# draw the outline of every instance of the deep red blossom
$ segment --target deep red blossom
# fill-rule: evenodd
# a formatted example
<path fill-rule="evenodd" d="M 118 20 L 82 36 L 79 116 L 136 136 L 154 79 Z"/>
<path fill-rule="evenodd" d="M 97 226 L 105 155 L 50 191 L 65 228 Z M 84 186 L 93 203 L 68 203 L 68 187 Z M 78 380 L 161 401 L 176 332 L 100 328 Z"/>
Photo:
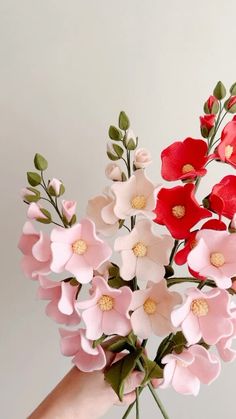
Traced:
<path fill-rule="evenodd" d="M 208 132 L 214 127 L 215 121 L 215 116 L 214 114 L 210 114 L 208 115 L 200 116 L 200 124 L 201 128 L 205 128 L 209 131 Z"/>
<path fill-rule="evenodd" d="M 219 102 L 217 98 L 215 96 L 211 95 L 205 103 L 204 108 L 205 113 L 210 114 L 216 114 L 218 112 L 219 108 Z"/>
<path fill-rule="evenodd" d="M 236 96 L 232 96 L 227 102 L 226 106 L 229 111 L 236 103 Z"/>
<path fill-rule="evenodd" d="M 205 141 L 191 138 L 186 138 L 183 142 L 179 141 L 175 142 L 168 147 L 162 151 L 161 155 L 162 163 L 162 176 L 165 180 L 172 181 L 180 179 L 182 180 L 187 179 L 193 179 L 199 176 L 205 175 L 207 171 L 204 167 L 208 159 L 207 155 L 207 151 L 208 147 Z"/>
<path fill-rule="evenodd" d="M 236 117 L 234 117 L 233 120 L 228 123 L 225 127 L 222 132 L 221 138 L 221 142 L 217 148 L 217 154 L 221 161 L 231 164 L 232 166 L 236 168 Z"/>
<path fill-rule="evenodd" d="M 221 216 L 225 216 L 227 218 L 231 220 L 236 212 L 236 176 L 232 175 L 228 175 L 223 178 L 219 183 L 214 186 L 211 193 L 209 197 L 210 209 L 215 212 Z"/>
<path fill-rule="evenodd" d="M 156 215 L 156 219 L 154 221 L 159 224 L 164 225 L 168 228 L 172 236 L 176 239 L 184 239 L 188 237 L 190 232 L 190 229 L 202 219 L 209 217 L 212 215 L 210 211 L 204 208 L 201 208 L 196 200 L 194 195 L 195 187 L 191 182 L 182 186 L 178 186 L 168 189 L 163 187 L 159 192 L 155 211 Z"/>

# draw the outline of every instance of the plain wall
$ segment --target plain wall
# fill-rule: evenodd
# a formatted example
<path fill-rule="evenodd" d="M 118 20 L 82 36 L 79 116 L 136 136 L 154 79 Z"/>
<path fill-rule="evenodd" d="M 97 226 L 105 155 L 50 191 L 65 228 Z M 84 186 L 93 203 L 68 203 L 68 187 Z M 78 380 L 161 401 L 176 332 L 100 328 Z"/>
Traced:
<path fill-rule="evenodd" d="M 174 140 L 199 136 L 199 116 L 202 112 L 202 105 L 219 79 L 229 86 L 236 80 L 235 46 L 236 30 L 235 21 L 236 1 L 150 0 L 101 0 L 97 1 L 67 0 L 0 0 L 0 112 L 1 232 L 1 333 L 0 356 L 1 368 L 0 419 L 23 419 L 34 408 L 70 367 L 70 359 L 64 359 L 60 353 L 57 325 L 44 314 L 44 302 L 36 300 L 36 283 L 26 279 L 20 270 L 17 242 L 25 217 L 26 209 L 19 196 L 19 190 L 26 184 L 25 171 L 33 169 L 32 158 L 38 151 L 49 159 L 49 174 L 63 179 L 67 189 L 66 199 L 78 199 L 79 216 L 83 216 L 87 199 L 102 190 L 105 183 L 104 168 L 107 161 L 105 152 L 108 125 L 117 123 L 118 112 L 124 108 L 130 117 L 134 131 L 140 137 L 140 144 L 151 151 L 154 163 L 149 172 L 155 182 L 160 182 L 160 151 Z M 211 419 L 233 418 L 235 410 L 235 364 L 224 365 L 220 378 L 209 388 L 203 386 L 198 398 L 181 396 L 171 390 L 161 391 L 160 395 L 172 419 Z M 210 176 L 202 182 L 198 196 L 204 197 L 213 183 L 232 171 L 220 165 L 209 168 Z M 141 398 L 142 417 L 161 417 L 147 392 Z M 121 418 L 122 409 L 116 408 L 105 417 L 111 419 Z"/>

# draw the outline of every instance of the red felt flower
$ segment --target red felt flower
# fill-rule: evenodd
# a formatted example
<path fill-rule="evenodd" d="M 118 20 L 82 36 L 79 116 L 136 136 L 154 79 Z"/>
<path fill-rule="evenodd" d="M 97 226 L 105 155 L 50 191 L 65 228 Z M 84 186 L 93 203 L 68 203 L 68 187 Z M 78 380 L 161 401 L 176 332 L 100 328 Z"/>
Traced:
<path fill-rule="evenodd" d="M 187 138 L 182 142 L 178 141 L 173 143 L 168 147 L 162 151 L 161 155 L 162 163 L 162 176 L 165 180 L 172 181 L 180 179 L 182 180 L 187 179 L 193 179 L 198 176 L 202 176 L 206 174 L 206 170 L 204 167 L 208 159 L 207 154 L 207 145 L 205 141 L 191 138 Z"/>
<path fill-rule="evenodd" d="M 228 163 L 235 167 L 236 167 L 236 117 L 234 117 L 233 120 L 228 123 L 225 127 L 222 132 L 221 138 L 221 142 L 217 148 L 217 153 L 221 161 Z"/>
<path fill-rule="evenodd" d="M 201 128 L 206 128 L 208 132 L 214 127 L 215 121 L 215 116 L 214 114 L 210 114 L 208 115 L 200 116 L 200 124 Z"/>
<path fill-rule="evenodd" d="M 219 183 L 214 186 L 211 193 L 209 197 L 209 201 L 211 210 L 215 212 L 221 216 L 225 216 L 227 218 L 231 220 L 236 212 L 236 176 L 232 175 L 228 175 L 223 178 Z"/>
<path fill-rule="evenodd" d="M 197 202 L 194 195 L 195 187 L 191 182 L 182 186 L 177 186 L 170 189 L 164 188 L 161 189 L 158 195 L 157 203 L 155 211 L 156 215 L 156 219 L 154 221 L 159 224 L 164 225 L 168 228 L 170 232 L 175 239 L 184 239 L 188 237 L 190 232 L 190 229 L 203 218 L 211 217 L 211 212 L 205 208 L 201 208 Z"/>
<path fill-rule="evenodd" d="M 211 95 L 205 103 L 204 108 L 205 113 L 210 114 L 216 114 L 218 112 L 219 108 L 219 102 L 217 98 L 215 96 Z"/>

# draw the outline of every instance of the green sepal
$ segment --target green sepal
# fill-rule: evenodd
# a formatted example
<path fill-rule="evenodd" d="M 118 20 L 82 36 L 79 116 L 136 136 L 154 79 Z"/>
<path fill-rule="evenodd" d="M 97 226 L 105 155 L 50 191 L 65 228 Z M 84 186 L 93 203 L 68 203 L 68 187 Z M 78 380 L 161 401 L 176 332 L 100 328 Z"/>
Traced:
<path fill-rule="evenodd" d="M 236 113 L 236 104 L 235 104 L 230 107 L 228 107 L 228 104 L 230 100 L 230 97 L 229 99 L 225 101 L 224 106 L 225 110 L 229 113 L 233 114 Z"/>
<path fill-rule="evenodd" d="M 210 209 L 209 195 L 203 199 L 202 202 L 204 208 L 209 209 Z"/>
<path fill-rule="evenodd" d="M 107 337 L 107 335 L 103 334 L 101 337 L 93 341 L 93 345 L 92 343 L 93 348 L 95 348 L 103 342 Z"/>
<path fill-rule="evenodd" d="M 125 381 L 129 376 L 135 368 L 136 363 L 142 354 L 143 351 L 142 348 L 138 348 L 136 351 L 129 354 L 125 356 L 120 360 L 111 365 L 111 366 L 105 373 L 105 379 L 111 386 L 122 402 L 124 391 L 124 387 Z"/>
<path fill-rule="evenodd" d="M 165 267 L 164 265 L 165 271 L 165 273 L 164 278 L 168 278 L 174 275 L 175 272 L 174 271 L 173 267 L 170 265 L 166 265 Z"/>
<path fill-rule="evenodd" d="M 205 102 L 204 105 L 203 109 L 205 114 L 210 114 L 211 113 L 208 106 L 207 102 Z"/>
<path fill-rule="evenodd" d="M 129 139 L 126 145 L 127 150 L 132 151 L 136 149 L 137 145 L 137 141 L 135 142 L 132 138 L 130 139 Z"/>
<path fill-rule="evenodd" d="M 120 129 L 125 131 L 129 128 L 130 124 L 129 118 L 128 117 L 124 111 L 121 111 L 119 115 L 119 127 Z"/>
<path fill-rule="evenodd" d="M 51 196 L 59 197 L 64 194 L 65 190 L 65 188 L 63 184 L 60 185 L 59 194 L 56 194 L 56 192 L 52 186 L 50 186 L 48 187 L 48 191 Z"/>
<path fill-rule="evenodd" d="M 73 215 L 69 223 L 69 225 L 70 227 L 74 225 L 76 223 L 77 219 L 76 214 L 73 214 Z"/>
<path fill-rule="evenodd" d="M 121 147 L 117 144 L 112 144 L 113 149 L 118 157 L 121 158 L 124 152 L 123 148 Z"/>
<path fill-rule="evenodd" d="M 40 210 L 44 216 L 45 215 L 48 218 L 44 219 L 46 218 L 37 218 L 37 221 L 44 224 L 50 224 L 52 220 L 51 215 L 49 211 L 43 208 L 40 208 Z"/>
<path fill-rule="evenodd" d="M 30 185 L 34 187 L 34 186 L 38 186 L 41 182 L 41 177 L 38 173 L 34 172 L 27 172 L 27 179 Z"/>
<path fill-rule="evenodd" d="M 34 159 L 34 164 L 36 169 L 42 171 L 46 170 L 48 166 L 48 162 L 47 161 L 43 156 L 38 153 L 36 153 Z"/>
<path fill-rule="evenodd" d="M 142 358 L 144 370 L 145 370 L 145 375 L 141 384 L 143 386 L 147 384 L 151 379 L 158 378 L 162 378 L 163 376 L 163 370 L 156 362 L 151 360 L 145 356 L 142 357 Z"/>
<path fill-rule="evenodd" d="M 230 88 L 230 91 L 231 95 L 236 95 L 236 82 L 234 83 L 233 84 Z"/>
<path fill-rule="evenodd" d="M 107 151 L 107 155 L 110 160 L 115 161 L 119 160 L 120 158 L 116 155 L 113 154 L 109 151 Z"/>
<path fill-rule="evenodd" d="M 31 203 L 33 202 L 37 202 L 39 201 L 41 196 L 40 195 L 40 191 L 39 191 L 36 189 L 32 187 L 27 187 L 26 189 L 34 193 L 34 195 L 25 195 L 24 198 L 27 202 Z"/>
<path fill-rule="evenodd" d="M 127 180 L 127 177 L 125 173 L 123 172 L 122 171 L 121 177 L 123 182 Z"/>
<path fill-rule="evenodd" d="M 109 129 L 108 133 L 110 138 L 111 139 L 115 141 L 121 141 L 123 137 L 122 133 L 119 129 L 114 126 L 110 126 Z"/>
<path fill-rule="evenodd" d="M 215 87 L 213 93 L 214 96 L 219 100 L 223 99 L 226 95 L 226 89 L 222 82 L 220 80 Z"/>
<path fill-rule="evenodd" d="M 201 134 L 203 138 L 208 138 L 209 137 L 209 133 L 208 129 L 204 126 L 202 126 L 201 129 Z"/>
<path fill-rule="evenodd" d="M 119 229 L 121 229 L 123 227 L 125 220 L 121 219 L 119 221 Z"/>

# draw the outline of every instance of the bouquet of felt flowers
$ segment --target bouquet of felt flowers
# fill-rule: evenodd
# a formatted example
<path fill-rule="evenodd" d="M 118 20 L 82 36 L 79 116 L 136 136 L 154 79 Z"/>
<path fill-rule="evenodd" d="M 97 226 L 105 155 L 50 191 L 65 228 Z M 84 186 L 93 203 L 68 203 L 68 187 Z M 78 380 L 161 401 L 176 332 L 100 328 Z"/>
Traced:
<path fill-rule="evenodd" d="M 236 353 L 231 344 L 236 336 L 236 306 L 233 301 L 236 290 L 236 204 L 236 175 L 227 175 L 209 191 L 209 195 L 199 203 L 196 197 L 196 192 L 203 177 L 207 175 L 207 166 L 215 162 L 221 169 L 223 163 L 236 167 L 236 117 L 231 117 L 236 111 L 236 83 L 232 85 L 228 95 L 222 82 L 218 82 L 213 92 L 204 105 L 204 116 L 200 117 L 201 139 L 188 137 L 182 141 L 176 141 L 161 152 L 162 165 L 161 172 L 164 181 L 181 181 L 178 186 L 167 187 L 154 184 L 148 177 L 145 170 L 151 163 L 151 155 L 146 149 L 138 147 L 138 139 L 131 128 L 128 116 L 122 111 L 119 116 L 118 126 L 110 126 L 107 155 L 110 160 L 105 172 L 110 184 L 98 195 L 89 199 L 85 218 L 77 220 L 76 211 L 76 202 L 61 199 L 66 189 L 58 178 L 46 179 L 47 160 L 38 153 L 34 158 L 35 171 L 26 173 L 29 185 L 22 190 L 22 197 L 27 206 L 27 219 L 18 245 L 23 254 L 22 267 L 27 277 L 38 281 L 38 298 L 48 300 L 45 313 L 57 322 L 71 327 L 60 329 L 62 354 L 73 357 L 73 363 L 84 372 L 104 370 L 104 379 L 110 384 L 121 401 L 125 395 L 127 381 L 136 372 L 136 400 L 129 406 L 123 418 L 127 417 L 136 402 L 136 417 L 139 417 L 139 397 L 145 386 L 150 390 L 164 418 L 169 418 L 159 398 L 159 390 L 172 386 L 178 393 L 198 395 L 201 383 L 210 384 L 219 376 L 222 360 L 228 362 L 235 359 Z M 156 336 L 156 356 L 150 360 L 147 344 L 150 336 Z M 185 265 L 187 274 L 178 278 L 175 274 L 175 265 Z M 36 229 L 35 222 L 51 225 L 51 232 Z M 177 285 L 186 283 L 186 289 L 181 293 L 173 290 Z M 227 115 L 231 118 L 222 130 L 221 124 Z M 107 243 L 105 238 L 114 237 L 113 245 Z"/>

